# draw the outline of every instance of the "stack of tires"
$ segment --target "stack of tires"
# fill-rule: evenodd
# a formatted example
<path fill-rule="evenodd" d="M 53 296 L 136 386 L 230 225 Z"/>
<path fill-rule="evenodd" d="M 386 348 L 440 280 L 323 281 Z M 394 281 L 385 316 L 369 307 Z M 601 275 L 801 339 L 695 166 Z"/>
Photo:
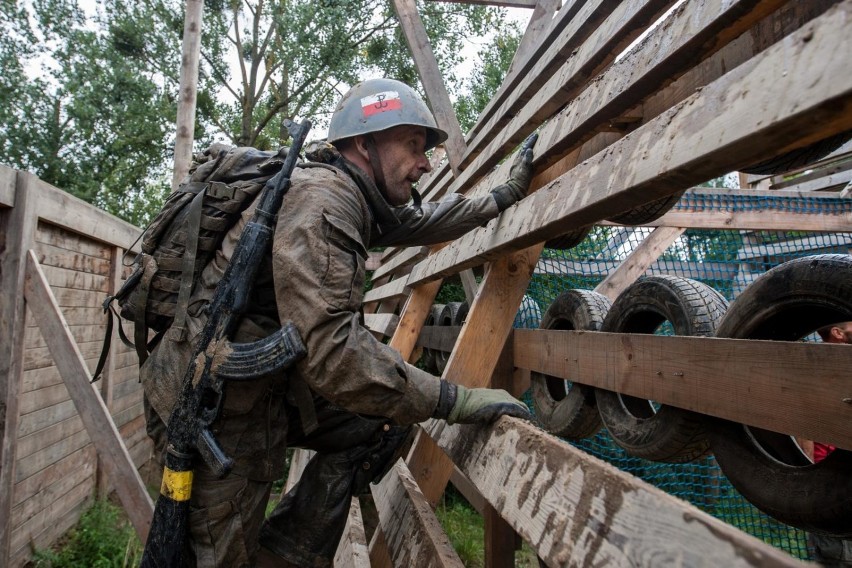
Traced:
<path fill-rule="evenodd" d="M 808 459 L 794 437 L 743 425 L 538 373 L 532 373 L 532 395 L 535 414 L 546 430 L 570 440 L 594 436 L 603 424 L 615 442 L 633 456 L 659 462 L 686 463 L 713 452 L 722 471 L 746 499 L 780 521 L 806 530 L 847 538 L 852 537 L 852 452 L 838 448 L 817 464 Z M 673 276 L 652 276 L 638 280 L 611 303 L 602 295 L 583 290 L 569 290 L 558 297 L 545 312 L 540 327 L 550 329 L 638 333 L 654 333 L 663 330 L 675 335 L 794 341 L 802 340 L 824 325 L 852 320 L 852 255 L 819 255 L 790 261 L 774 268 L 752 282 L 730 306 L 718 292 L 695 280 Z"/>

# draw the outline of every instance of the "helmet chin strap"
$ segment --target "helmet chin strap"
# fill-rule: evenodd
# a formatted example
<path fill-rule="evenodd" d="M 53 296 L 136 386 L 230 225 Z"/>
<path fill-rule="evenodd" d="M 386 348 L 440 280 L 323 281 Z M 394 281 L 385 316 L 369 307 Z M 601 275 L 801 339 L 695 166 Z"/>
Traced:
<path fill-rule="evenodd" d="M 376 147 L 375 141 L 372 135 L 365 136 L 365 144 L 371 164 L 375 180 L 376 185 L 383 196 L 387 199 L 387 189 L 382 165 Z"/>

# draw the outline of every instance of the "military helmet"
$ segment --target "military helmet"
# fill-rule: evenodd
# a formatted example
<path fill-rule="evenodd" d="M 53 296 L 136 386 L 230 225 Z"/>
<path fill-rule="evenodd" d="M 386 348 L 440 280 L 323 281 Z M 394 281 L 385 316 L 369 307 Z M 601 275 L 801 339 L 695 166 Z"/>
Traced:
<path fill-rule="evenodd" d="M 426 150 L 430 149 L 447 140 L 448 134 L 438 127 L 434 117 L 425 103 L 416 91 L 402 82 L 391 79 L 372 79 L 358 83 L 344 95 L 336 107 L 330 122 L 327 141 L 331 143 L 350 137 L 377 132 L 400 125 L 412 125 L 425 127 L 427 131 Z"/>

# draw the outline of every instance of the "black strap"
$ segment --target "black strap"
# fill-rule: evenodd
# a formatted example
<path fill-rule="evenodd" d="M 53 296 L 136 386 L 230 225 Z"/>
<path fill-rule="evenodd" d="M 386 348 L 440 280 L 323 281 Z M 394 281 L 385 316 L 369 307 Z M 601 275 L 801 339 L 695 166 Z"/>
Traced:
<path fill-rule="evenodd" d="M 174 341 L 184 341 L 187 335 L 186 322 L 189 301 L 193 286 L 194 274 L 201 223 L 202 205 L 203 199 L 207 188 L 199 190 L 190 204 L 187 217 L 185 250 L 183 254 L 180 288 L 176 305 L 174 321 L 169 329 L 168 336 Z"/>

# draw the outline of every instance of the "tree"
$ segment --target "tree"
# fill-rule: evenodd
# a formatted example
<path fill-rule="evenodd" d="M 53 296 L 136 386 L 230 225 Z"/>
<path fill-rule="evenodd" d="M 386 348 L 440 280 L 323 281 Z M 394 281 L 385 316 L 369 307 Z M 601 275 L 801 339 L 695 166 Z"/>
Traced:
<path fill-rule="evenodd" d="M 157 209 L 167 188 L 171 159 L 183 16 L 181 0 L 104 0 L 96 15 L 86 16 L 73 0 L 35 0 L 28 4 L 3 3 L 1 18 L 15 32 L 0 40 L 4 76 L 0 83 L 0 146 L 7 162 L 133 222 L 141 223 Z M 321 127 L 327 120 L 339 95 L 361 78 L 388 74 L 416 86 L 416 71 L 389 4 L 352 0 L 207 0 L 205 6 L 195 139 L 197 149 L 217 140 L 267 149 L 285 142 L 280 127 L 282 117 L 313 117 Z M 500 9 L 430 2 L 419 8 L 451 93 L 459 91 L 461 83 L 452 75 L 452 65 L 465 37 L 490 33 L 501 26 Z M 44 56 L 43 77 L 27 79 L 25 69 Z"/>

